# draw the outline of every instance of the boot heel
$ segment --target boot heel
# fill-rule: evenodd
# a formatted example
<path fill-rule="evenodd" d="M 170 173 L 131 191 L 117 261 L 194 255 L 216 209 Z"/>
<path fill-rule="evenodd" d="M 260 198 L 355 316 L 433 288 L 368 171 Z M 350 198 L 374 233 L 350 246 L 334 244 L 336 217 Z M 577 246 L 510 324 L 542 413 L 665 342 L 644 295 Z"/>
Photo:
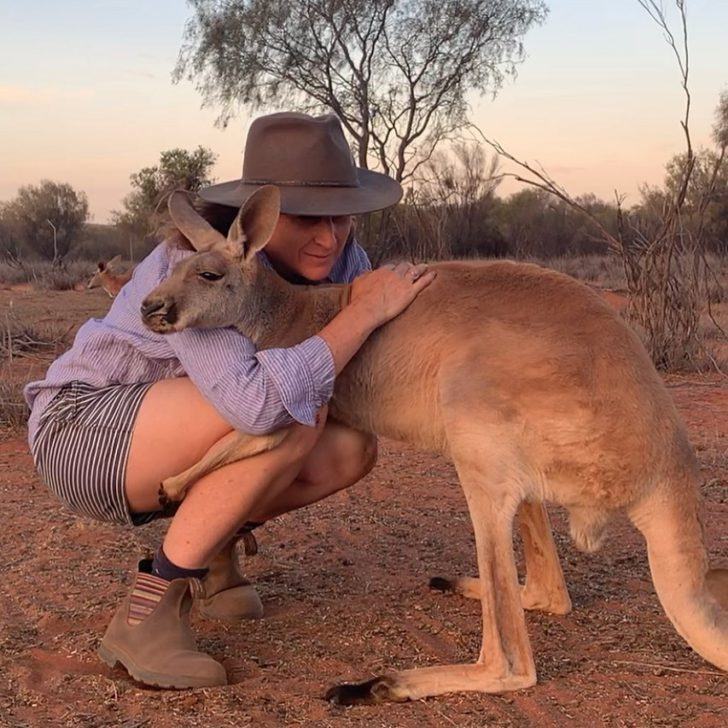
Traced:
<path fill-rule="evenodd" d="M 98 648 L 97 653 L 101 660 L 112 669 L 119 663 L 117 659 L 102 643 Z"/>

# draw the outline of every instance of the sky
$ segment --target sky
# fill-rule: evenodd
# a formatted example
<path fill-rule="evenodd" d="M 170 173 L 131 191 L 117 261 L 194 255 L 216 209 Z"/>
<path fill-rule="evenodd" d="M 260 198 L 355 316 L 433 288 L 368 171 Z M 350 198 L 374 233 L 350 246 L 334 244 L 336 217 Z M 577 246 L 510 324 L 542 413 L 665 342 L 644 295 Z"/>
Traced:
<path fill-rule="evenodd" d="M 215 125 L 218 109 L 201 107 L 201 98 L 191 82 L 172 83 L 171 77 L 191 8 L 181 0 L 0 0 L 0 201 L 12 199 L 19 187 L 45 178 L 68 182 L 88 195 L 93 222 L 106 222 L 130 189 L 129 174 L 156 163 L 164 148 L 208 146 L 219 156 L 212 175 L 219 181 L 240 177 L 244 139 L 251 118 L 243 112 L 224 129 Z M 488 136 L 519 157 L 539 163 L 573 194 L 592 193 L 611 199 L 616 188 L 634 203 L 642 183 L 657 184 L 663 179 L 665 161 L 685 147 L 680 125 L 683 103 L 675 60 L 656 26 L 634 0 L 546 0 L 551 12 L 543 26 L 532 29 L 525 37 L 526 56 L 514 81 L 508 81 L 496 97 L 471 98 L 472 120 Z M 721 91 L 728 89 L 728 51 L 724 42 L 728 21 L 728 0 L 688 0 L 693 105 L 691 129 L 696 146 L 709 144 L 714 111 Z M 277 111 L 291 108 L 283 98 Z M 511 183 L 502 189 L 506 193 L 516 188 Z"/>

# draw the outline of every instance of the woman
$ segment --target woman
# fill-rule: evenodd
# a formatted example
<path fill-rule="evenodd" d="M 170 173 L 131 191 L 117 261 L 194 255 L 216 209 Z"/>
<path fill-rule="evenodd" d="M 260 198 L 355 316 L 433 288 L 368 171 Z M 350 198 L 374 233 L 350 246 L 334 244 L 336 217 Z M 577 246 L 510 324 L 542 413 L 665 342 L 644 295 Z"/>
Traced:
<path fill-rule="evenodd" d="M 281 215 L 262 260 L 292 282 L 353 282 L 350 303 L 318 334 L 291 348 L 256 351 L 251 341 L 234 329 L 188 330 L 162 337 L 143 328 L 139 312 L 141 301 L 189 251 L 173 243 L 186 241 L 178 231 L 141 262 L 103 320 L 90 320 L 79 331 L 71 349 L 50 366 L 45 380 L 28 384 L 25 395 L 31 408 L 29 439 L 36 466 L 51 490 L 75 512 L 111 522 L 139 525 L 159 517 L 158 483 L 188 468 L 234 429 L 259 435 L 292 424 L 291 433 L 278 448 L 249 459 L 225 466 L 195 482 L 173 516 L 167 534 L 152 560 L 140 561 L 132 590 L 115 613 L 98 651 L 108 664 L 122 663 L 133 677 L 148 684 L 180 688 L 226 684 L 224 667 L 197 649 L 186 618 L 195 597 L 204 616 L 232 620 L 261 615 L 262 608 L 255 590 L 240 574 L 234 546 L 250 522 L 258 523 L 314 502 L 358 481 L 375 464 L 376 442 L 370 437 L 325 419 L 335 377 L 375 328 L 400 313 L 431 280 L 434 275 L 407 263 L 371 272 L 369 261 L 352 236 L 352 215 L 381 209 L 399 201 L 401 186 L 386 176 L 355 167 L 337 117 L 283 113 L 261 117 L 252 123 L 246 143 L 242 179 L 202 189 L 203 214 L 223 233 L 248 195 L 262 184 L 277 184 L 281 191 Z"/>

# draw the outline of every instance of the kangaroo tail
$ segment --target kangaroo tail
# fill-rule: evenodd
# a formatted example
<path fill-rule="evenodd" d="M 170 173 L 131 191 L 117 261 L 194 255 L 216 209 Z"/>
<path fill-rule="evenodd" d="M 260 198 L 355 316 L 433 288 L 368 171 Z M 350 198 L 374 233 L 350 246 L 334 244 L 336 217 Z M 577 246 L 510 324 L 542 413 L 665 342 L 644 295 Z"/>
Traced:
<path fill-rule="evenodd" d="M 677 477 L 661 483 L 629 510 L 630 518 L 645 537 L 653 582 L 661 604 L 678 633 L 706 660 L 724 670 L 728 670 L 728 571 L 721 569 L 709 570 L 699 513 L 700 501 L 696 475 L 685 471 Z"/>

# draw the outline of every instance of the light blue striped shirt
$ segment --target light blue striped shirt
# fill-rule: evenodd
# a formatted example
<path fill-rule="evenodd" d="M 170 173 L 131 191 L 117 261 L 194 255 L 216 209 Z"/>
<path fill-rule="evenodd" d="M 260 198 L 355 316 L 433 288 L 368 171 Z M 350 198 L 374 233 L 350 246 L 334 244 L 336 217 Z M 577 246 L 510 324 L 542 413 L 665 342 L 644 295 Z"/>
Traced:
<path fill-rule="evenodd" d="M 233 328 L 191 329 L 168 335 L 155 334 L 143 325 L 140 314 L 140 303 L 169 273 L 175 264 L 192 253 L 161 243 L 138 265 L 131 280 L 124 286 L 104 319 L 91 319 L 80 328 L 70 349 L 51 364 L 44 379 L 27 384 L 24 393 L 31 410 L 28 426 L 31 446 L 44 408 L 64 384 L 78 379 L 95 387 L 158 381 L 166 378 L 188 376 L 225 419 L 236 429 L 253 434 L 263 434 L 295 421 L 314 426 L 317 410 L 331 398 L 335 371 L 332 354 L 322 337 L 313 336 L 292 347 L 258 351 L 252 341 Z M 328 279 L 335 283 L 349 282 L 371 268 L 367 255 L 354 240 L 345 246 Z M 262 263 L 271 265 L 264 254 L 260 253 Z"/>

